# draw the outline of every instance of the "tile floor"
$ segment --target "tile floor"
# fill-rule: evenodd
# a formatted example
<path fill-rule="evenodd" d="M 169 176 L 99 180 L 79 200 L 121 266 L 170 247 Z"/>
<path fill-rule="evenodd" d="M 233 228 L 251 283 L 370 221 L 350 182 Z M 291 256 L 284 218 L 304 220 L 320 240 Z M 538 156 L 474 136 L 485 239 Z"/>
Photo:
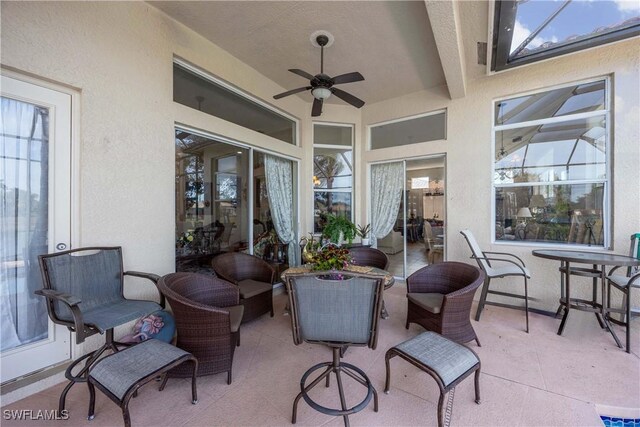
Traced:
<path fill-rule="evenodd" d="M 488 306 L 480 322 L 472 322 L 483 345 L 468 344 L 479 354 L 482 363 L 481 388 L 482 404 L 475 405 L 472 376 L 456 388 L 451 426 L 602 426 L 595 409 L 595 404 L 631 408 L 640 408 L 640 333 L 634 333 L 633 354 L 628 354 L 616 347 L 610 335 L 600 329 L 592 314 L 581 312 L 571 312 L 563 337 L 555 335 L 559 320 L 531 313 L 531 334 L 524 333 L 523 312 Z M 195 405 L 190 404 L 190 386 L 188 380 L 172 379 L 163 392 L 157 392 L 157 382 L 145 386 L 130 405 L 133 426 L 290 426 L 292 402 L 299 389 L 300 376 L 312 365 L 331 359 L 329 348 L 308 344 L 295 346 L 292 341 L 289 317 L 281 314 L 287 297 L 279 294 L 276 298 L 277 315 L 273 318 L 266 316 L 243 326 L 242 343 L 235 355 L 233 385 L 226 385 L 226 373 L 198 379 L 199 403 Z M 390 347 L 421 332 L 421 328 L 414 325 L 407 331 L 404 326 L 406 309 L 405 287 L 402 281 L 387 292 L 385 298 L 391 317 L 381 321 L 377 350 L 350 348 L 344 359 L 366 371 L 379 392 L 381 409 L 375 414 L 372 404 L 350 418 L 353 426 L 395 426 L 436 425 L 437 386 L 430 377 L 398 358 L 391 360 L 392 386 L 389 396 L 383 393 L 385 372 L 384 353 Z M 48 424 L 72 426 L 119 426 L 123 423 L 119 408 L 98 391 L 96 417 L 91 423 L 86 420 L 88 396 L 85 386 L 75 386 L 68 397 L 69 420 Z M 62 384 L 7 406 L 1 409 L 55 409 Z M 342 426 L 342 419 L 323 415 L 301 401 L 298 413 L 298 426 Z M 317 387 L 312 395 L 326 406 L 339 405 L 334 380 L 331 388 Z M 362 396 L 363 387 L 345 379 L 348 403 Z M 22 422 L 3 420 L 2 426 L 48 425 L 41 421 Z"/>
<path fill-rule="evenodd" d="M 435 253 L 431 260 L 423 242 L 407 243 L 407 277 L 414 272 L 432 262 L 442 262 L 442 253 Z M 397 277 L 405 277 L 403 268 L 404 258 L 404 252 L 402 251 L 392 255 L 388 255 L 389 261 L 389 265 L 388 270 Z"/>

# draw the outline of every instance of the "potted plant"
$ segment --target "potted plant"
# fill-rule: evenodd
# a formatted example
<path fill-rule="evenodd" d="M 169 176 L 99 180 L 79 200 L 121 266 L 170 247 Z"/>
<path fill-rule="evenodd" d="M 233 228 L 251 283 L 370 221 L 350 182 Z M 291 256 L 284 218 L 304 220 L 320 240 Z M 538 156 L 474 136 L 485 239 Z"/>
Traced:
<path fill-rule="evenodd" d="M 357 235 L 361 238 L 361 242 L 363 246 L 368 246 L 370 242 L 368 237 L 371 229 L 371 225 L 369 224 L 363 225 L 365 226 L 359 225 L 357 227 Z"/>
<path fill-rule="evenodd" d="M 348 249 L 338 247 L 332 244 L 328 244 L 315 254 L 313 268 L 314 271 L 321 271 L 342 270 L 351 262 L 351 256 Z"/>
<path fill-rule="evenodd" d="M 340 246 L 342 242 L 346 240 L 350 245 L 357 234 L 356 226 L 345 216 L 339 216 L 331 214 L 326 215 L 327 221 L 325 226 L 322 232 L 322 236 L 331 242 L 339 246 Z"/>

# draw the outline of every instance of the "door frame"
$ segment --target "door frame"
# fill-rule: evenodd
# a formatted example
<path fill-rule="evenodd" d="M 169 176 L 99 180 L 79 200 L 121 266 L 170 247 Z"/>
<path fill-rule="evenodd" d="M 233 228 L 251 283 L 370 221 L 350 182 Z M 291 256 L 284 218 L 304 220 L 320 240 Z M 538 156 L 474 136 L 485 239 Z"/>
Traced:
<path fill-rule="evenodd" d="M 70 114 L 70 157 L 69 161 L 70 175 L 70 184 L 69 195 L 70 209 L 69 228 L 70 232 L 68 249 L 79 247 L 81 243 L 80 228 L 80 160 L 79 152 L 81 107 L 80 100 L 81 90 L 71 86 L 56 82 L 44 77 L 38 77 L 11 67 L 0 65 L 0 74 L 7 77 L 68 95 L 71 99 Z M 68 363 L 83 352 L 83 344 L 75 344 L 70 332 L 70 359 L 53 365 L 47 366 L 40 370 L 16 378 L 3 383 L 3 387 L 7 385 L 28 379 L 33 376 L 40 375 L 58 365 L 63 365 Z"/>
<path fill-rule="evenodd" d="M 447 164 L 447 152 L 443 153 L 437 153 L 421 155 L 417 157 L 404 157 L 400 158 L 368 162 L 366 166 L 366 181 L 368 184 L 366 190 L 366 202 L 367 222 L 371 224 L 371 167 L 374 165 L 390 163 L 402 163 L 403 167 L 403 187 L 402 204 L 404 209 L 403 220 L 403 226 L 406 231 L 407 227 L 407 180 L 406 176 L 407 172 L 407 161 L 420 160 L 439 158 L 443 158 L 444 162 L 444 179 L 445 183 L 444 192 L 444 209 L 445 213 L 443 261 L 447 260 L 448 245 L 447 243 L 448 237 L 447 226 L 448 228 L 447 187 L 448 178 L 447 173 L 448 169 Z M 396 277 L 403 280 L 407 277 L 407 233 L 405 232 L 403 238 L 403 277 Z"/>

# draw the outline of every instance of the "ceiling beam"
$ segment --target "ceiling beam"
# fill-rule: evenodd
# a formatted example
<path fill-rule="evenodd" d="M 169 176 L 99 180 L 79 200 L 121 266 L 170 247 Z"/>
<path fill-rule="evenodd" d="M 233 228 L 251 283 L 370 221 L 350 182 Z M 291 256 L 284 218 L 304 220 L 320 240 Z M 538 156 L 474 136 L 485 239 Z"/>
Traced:
<path fill-rule="evenodd" d="M 425 0 L 428 15 L 431 26 L 451 99 L 461 98 L 465 96 L 466 92 L 465 63 L 460 20 L 457 2 L 452 1 L 430 0 Z"/>

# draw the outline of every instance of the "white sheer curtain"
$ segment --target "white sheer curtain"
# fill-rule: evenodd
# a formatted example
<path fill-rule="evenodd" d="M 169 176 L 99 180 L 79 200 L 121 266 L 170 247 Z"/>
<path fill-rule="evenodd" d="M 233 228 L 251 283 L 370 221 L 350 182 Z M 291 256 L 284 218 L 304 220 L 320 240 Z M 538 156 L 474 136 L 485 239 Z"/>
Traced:
<path fill-rule="evenodd" d="M 24 102 L 2 97 L 0 120 L 1 149 L 0 156 L 0 189 L 2 197 L 0 205 L 0 244 L 2 252 L 0 267 L 0 349 L 4 351 L 47 337 L 47 320 L 43 298 L 33 296 L 33 291 L 41 286 L 37 255 L 46 252 L 48 200 L 48 175 L 47 159 L 48 111 Z"/>
<path fill-rule="evenodd" d="M 392 163 L 376 164 L 371 166 L 371 205 L 372 213 L 371 236 L 371 243 L 373 247 L 377 247 L 377 239 L 385 237 L 392 229 L 398 214 L 402 194 L 404 179 L 404 170 L 402 162 L 394 162 Z"/>
<path fill-rule="evenodd" d="M 269 197 L 269 204 L 274 225 L 277 235 L 282 242 L 288 244 L 288 262 L 290 266 L 299 265 L 299 250 L 296 239 L 294 219 L 295 217 L 294 207 L 293 182 L 293 169 L 292 161 L 276 156 L 265 154 L 265 172 L 267 189 Z"/>

